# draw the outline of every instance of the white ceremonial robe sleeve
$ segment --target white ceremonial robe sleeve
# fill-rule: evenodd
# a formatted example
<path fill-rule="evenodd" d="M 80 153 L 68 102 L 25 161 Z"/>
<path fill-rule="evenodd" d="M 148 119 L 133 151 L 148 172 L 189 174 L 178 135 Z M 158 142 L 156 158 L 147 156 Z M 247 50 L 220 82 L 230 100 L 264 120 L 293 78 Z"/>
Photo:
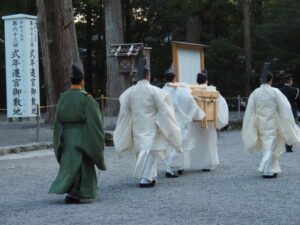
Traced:
<path fill-rule="evenodd" d="M 255 96 L 254 93 L 252 93 L 249 98 L 244 117 L 242 129 L 242 137 L 245 149 L 246 152 L 249 153 L 253 152 L 257 143 L 258 137 L 258 132 L 256 127 L 255 126 L 255 107 L 254 100 Z"/>
<path fill-rule="evenodd" d="M 217 99 L 218 109 L 218 115 L 217 113 L 218 121 L 218 128 L 222 128 L 228 125 L 229 117 L 229 111 L 227 103 L 223 96 L 220 95 Z"/>
<path fill-rule="evenodd" d="M 121 103 L 120 111 L 115 131 L 114 132 L 113 138 L 115 149 L 119 155 L 120 156 L 125 151 L 131 150 L 134 149 L 133 146 L 132 125 L 132 120 L 130 112 L 129 103 L 129 101 L 130 89 L 126 91 L 120 96 L 120 105 Z"/>
<path fill-rule="evenodd" d="M 183 94 L 179 96 L 178 101 L 181 107 L 180 108 L 185 115 L 190 118 L 190 122 L 192 122 L 194 120 L 203 120 L 205 117 L 206 116 L 204 112 L 198 105 L 188 89 L 184 89 L 183 92 Z"/>
<path fill-rule="evenodd" d="M 168 93 L 162 90 L 158 91 L 159 90 L 155 90 L 158 92 L 153 93 L 154 99 L 154 101 L 157 107 L 156 122 L 157 126 L 158 126 L 162 133 L 168 141 L 169 145 L 171 145 L 175 150 L 175 151 L 180 153 L 183 152 L 181 144 L 182 144 L 182 140 L 180 127 L 177 124 L 175 120 L 174 108 L 173 107 L 172 101 Z"/>

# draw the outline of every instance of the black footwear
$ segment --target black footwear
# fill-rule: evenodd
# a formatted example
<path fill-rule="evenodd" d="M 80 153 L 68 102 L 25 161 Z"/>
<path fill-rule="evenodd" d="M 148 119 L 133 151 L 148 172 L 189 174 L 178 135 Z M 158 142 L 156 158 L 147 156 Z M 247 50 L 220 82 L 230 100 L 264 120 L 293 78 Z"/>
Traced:
<path fill-rule="evenodd" d="M 290 145 L 292 146 L 286 145 L 286 152 L 293 152 L 292 147 L 294 146 Z"/>
<path fill-rule="evenodd" d="M 151 183 L 147 183 L 143 184 L 144 183 L 139 183 L 140 188 L 143 188 L 154 187 L 156 183 L 156 180 L 152 180 L 152 182 Z"/>
<path fill-rule="evenodd" d="M 80 199 L 77 199 L 70 196 L 66 196 L 64 200 L 64 203 L 67 204 L 80 204 L 81 203 Z"/>
<path fill-rule="evenodd" d="M 166 172 L 165 175 L 167 178 L 177 178 L 178 176 L 178 175 L 174 173 Z"/>
<path fill-rule="evenodd" d="M 264 180 L 265 179 L 269 179 L 276 178 L 277 177 L 277 173 L 272 174 L 274 175 L 263 175 Z"/>
<path fill-rule="evenodd" d="M 183 169 L 181 170 L 179 170 L 177 171 L 178 175 L 182 175 L 184 171 Z"/>
<path fill-rule="evenodd" d="M 212 170 L 208 169 L 202 169 L 203 172 L 210 172 Z"/>

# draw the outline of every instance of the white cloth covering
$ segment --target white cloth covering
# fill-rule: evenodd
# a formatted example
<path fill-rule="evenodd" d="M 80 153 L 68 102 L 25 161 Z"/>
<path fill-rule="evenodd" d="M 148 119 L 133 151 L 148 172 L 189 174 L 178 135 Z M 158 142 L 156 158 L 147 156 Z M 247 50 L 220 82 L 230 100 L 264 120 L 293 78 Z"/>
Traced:
<path fill-rule="evenodd" d="M 201 128 L 199 122 L 195 122 L 191 124 L 189 131 L 189 135 L 193 136 L 195 142 L 192 149 L 184 154 L 184 163 L 186 169 L 193 169 L 197 170 L 202 169 L 208 169 L 213 170 L 219 163 L 219 159 L 217 151 L 217 130 L 213 128 L 209 128 L 207 129 Z M 217 106 L 218 110 L 217 114 L 218 118 L 218 129 L 225 127 L 228 123 L 229 117 L 229 113 L 228 106 L 224 98 L 220 94 L 217 100 Z M 208 86 L 205 84 L 199 85 L 204 87 L 208 90 L 212 91 L 217 89 L 212 86 Z"/>
<path fill-rule="evenodd" d="M 204 120 L 205 114 L 199 107 L 191 94 L 191 90 L 189 88 L 185 83 L 183 87 L 171 87 L 167 84 L 163 88 L 164 91 L 168 92 L 172 100 L 174 108 L 175 116 L 177 122 L 181 129 L 182 139 L 182 146 L 184 152 L 190 151 L 194 146 L 195 142 L 193 139 L 197 137 L 188 133 L 189 128 L 193 121 L 194 120 Z M 180 170 L 184 169 L 184 154 L 177 153 L 172 146 L 169 146 L 167 152 L 166 161 L 165 159 L 166 166 L 171 168 L 173 170 Z"/>
<path fill-rule="evenodd" d="M 180 129 L 176 124 L 173 106 L 169 95 L 164 91 L 154 86 L 150 85 L 149 81 L 145 80 L 141 80 L 134 86 L 126 90 L 120 97 L 120 102 L 121 106 L 116 128 L 113 139 L 114 141 L 115 148 L 119 155 L 126 151 L 130 152 L 137 156 L 136 166 L 134 172 L 134 177 L 140 178 L 142 177 L 151 180 L 156 178 L 154 177 L 150 177 L 151 172 L 147 171 L 152 167 L 148 165 L 150 152 L 154 151 L 159 152 L 162 157 L 164 157 L 166 150 L 170 144 L 178 153 L 182 153 L 181 142 L 181 134 Z M 155 163 L 149 163 L 154 167 Z"/>
<path fill-rule="evenodd" d="M 263 156 L 258 170 L 265 174 L 280 173 L 281 171 L 279 164 L 279 156 L 285 151 L 284 142 L 290 145 L 296 145 L 300 143 L 300 131 L 295 122 L 291 109 L 291 107 L 287 99 L 278 89 L 274 88 L 267 84 L 263 84 L 250 95 L 243 122 L 242 135 L 246 153 L 251 153 L 254 151 L 262 152 Z"/>

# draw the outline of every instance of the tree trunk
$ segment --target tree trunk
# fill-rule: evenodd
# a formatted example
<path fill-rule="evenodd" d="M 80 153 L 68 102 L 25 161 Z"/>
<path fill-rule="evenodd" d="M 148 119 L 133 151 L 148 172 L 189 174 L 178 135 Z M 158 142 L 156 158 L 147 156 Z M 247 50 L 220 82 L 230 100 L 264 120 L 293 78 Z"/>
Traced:
<path fill-rule="evenodd" d="M 93 36 L 92 29 L 92 8 L 90 3 L 88 2 L 90 1 L 86 1 L 86 34 L 85 32 L 86 48 L 87 48 L 85 62 L 85 71 L 86 89 L 87 91 L 94 94 L 94 90 L 93 73 L 94 75 L 93 62 L 92 53 L 93 45 L 92 34 Z"/>
<path fill-rule="evenodd" d="M 196 43 L 200 43 L 201 41 L 201 28 L 202 28 L 201 24 L 201 20 L 199 15 L 193 15 L 189 17 L 186 24 L 186 40 L 187 42 Z"/>
<path fill-rule="evenodd" d="M 118 44 L 123 43 L 123 30 L 122 13 L 121 0 L 113 0 L 115 1 L 108 0 L 104 0 L 105 14 L 105 24 L 106 44 L 107 66 L 107 95 L 110 97 L 119 97 L 125 89 L 129 87 L 131 83 L 131 78 L 128 76 L 124 76 L 119 74 L 118 62 L 117 58 L 109 56 L 110 46 L 113 44 Z M 108 100 L 106 105 L 105 114 L 111 116 L 117 116 L 119 109 L 119 103 L 116 101 Z"/>
<path fill-rule="evenodd" d="M 132 30 L 132 25 L 131 27 L 132 22 L 133 8 L 131 2 L 132 4 L 132 0 L 123 0 L 122 2 L 123 10 L 124 26 L 124 39 L 125 43 L 128 42 L 132 42 L 132 35 L 133 37 Z"/>
<path fill-rule="evenodd" d="M 62 92 L 68 89 L 70 85 L 69 79 L 71 66 L 74 62 L 80 62 L 79 54 L 78 50 L 76 33 L 73 14 L 72 0 L 66 0 L 62 1 L 58 0 L 37 0 L 38 16 L 38 24 L 41 46 L 46 89 L 47 101 L 47 105 L 53 105 L 57 104 L 61 92 Z M 55 107 L 50 107 L 47 111 L 46 122 L 52 123 L 55 111 Z"/>
<path fill-rule="evenodd" d="M 200 43 L 201 41 L 202 23 L 200 16 L 197 14 L 193 14 L 188 17 L 186 24 L 186 40 L 187 42 L 196 43 Z M 196 1 L 198 0 L 187 0 L 187 3 L 191 5 L 197 4 L 196 3 Z"/>
<path fill-rule="evenodd" d="M 244 41 L 245 59 L 246 63 L 245 72 L 245 95 L 248 96 L 250 95 L 251 91 L 251 83 L 252 63 L 252 52 L 251 33 L 251 1 L 253 0 L 244 0 L 243 6 L 244 22 Z"/>
<path fill-rule="evenodd" d="M 104 10 L 104 0 L 99 0 L 99 10 L 98 8 L 99 22 L 97 28 L 99 32 L 99 34 L 103 34 L 97 42 L 96 51 L 96 57 L 97 57 L 96 61 L 97 75 L 95 76 L 95 80 L 98 88 L 96 97 L 97 96 L 101 96 L 102 95 L 106 96 L 106 85 L 107 81 L 106 70 L 106 54 L 102 54 L 105 52 L 105 31 Z"/>

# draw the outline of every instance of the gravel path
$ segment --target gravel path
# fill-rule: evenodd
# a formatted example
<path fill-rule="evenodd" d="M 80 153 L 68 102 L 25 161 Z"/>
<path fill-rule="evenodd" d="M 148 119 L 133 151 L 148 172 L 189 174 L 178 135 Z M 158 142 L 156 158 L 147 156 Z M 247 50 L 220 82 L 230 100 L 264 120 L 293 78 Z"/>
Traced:
<path fill-rule="evenodd" d="M 24 225 L 63 224 L 88 224 L 153 225 L 190 225 L 279 225 L 300 225 L 300 219 L 299 209 L 300 203 L 300 185 L 299 148 L 293 153 L 284 154 L 281 158 L 281 165 L 283 172 L 277 179 L 263 180 L 257 169 L 260 158 L 260 154 L 248 155 L 244 154 L 242 148 L 241 135 L 239 131 L 232 131 L 228 132 L 222 132 L 219 141 L 220 166 L 215 171 L 206 173 L 197 171 L 187 171 L 182 177 L 174 179 L 164 179 L 164 165 L 160 160 L 158 183 L 153 189 L 141 189 L 137 187 L 137 180 L 131 177 L 135 161 L 130 155 L 119 160 L 113 148 L 107 148 L 106 155 L 108 170 L 101 174 L 100 189 L 96 202 L 82 205 L 63 205 L 63 196 L 47 194 L 47 191 L 57 172 L 58 167 L 52 152 L 47 150 L 15 155 L 0 156 L 0 185 L 1 189 L 0 202 L 0 224 Z"/>

